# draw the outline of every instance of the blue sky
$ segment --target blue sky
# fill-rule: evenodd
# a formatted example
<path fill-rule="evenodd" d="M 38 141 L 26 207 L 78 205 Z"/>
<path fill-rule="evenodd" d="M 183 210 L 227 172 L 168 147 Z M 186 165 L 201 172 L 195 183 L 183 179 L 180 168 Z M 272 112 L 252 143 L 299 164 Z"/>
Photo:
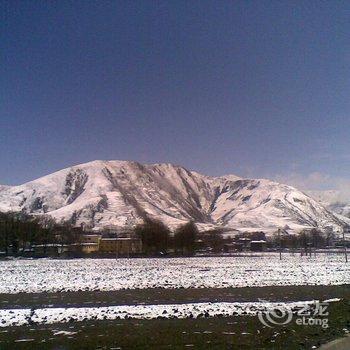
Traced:
<path fill-rule="evenodd" d="M 343 183 L 349 178 L 350 162 L 350 4 L 346 1 L 76 1 L 1 1 L 0 132 L 0 184 L 19 184 L 68 166 L 96 159 L 118 159 L 145 162 L 172 162 L 209 175 L 234 174 L 250 177 L 270 177 L 302 187 L 329 189 L 335 183 Z"/>

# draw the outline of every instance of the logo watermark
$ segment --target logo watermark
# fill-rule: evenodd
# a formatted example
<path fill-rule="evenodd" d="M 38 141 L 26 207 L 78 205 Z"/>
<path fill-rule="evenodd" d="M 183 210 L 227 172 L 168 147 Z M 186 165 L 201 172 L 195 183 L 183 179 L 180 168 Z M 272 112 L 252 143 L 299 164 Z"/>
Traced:
<path fill-rule="evenodd" d="M 295 315 L 294 321 L 297 325 L 304 326 L 320 326 L 325 329 L 329 327 L 327 315 L 328 317 L 329 313 L 327 310 L 329 303 L 317 301 L 312 304 L 307 304 L 300 306 L 289 307 L 287 304 L 276 306 L 272 308 L 265 311 L 261 311 L 258 313 L 258 317 L 261 323 L 270 328 L 277 326 L 289 324 L 293 319 L 293 315 Z"/>

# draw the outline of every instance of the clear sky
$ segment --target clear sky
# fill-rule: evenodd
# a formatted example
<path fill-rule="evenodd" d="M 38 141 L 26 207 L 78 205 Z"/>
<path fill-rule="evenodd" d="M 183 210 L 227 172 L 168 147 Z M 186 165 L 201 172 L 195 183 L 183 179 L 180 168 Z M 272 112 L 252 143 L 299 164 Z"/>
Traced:
<path fill-rule="evenodd" d="M 350 3 L 345 1 L 77 1 L 1 1 L 0 29 L 0 184 L 19 184 L 71 165 L 97 159 L 135 160 L 142 162 L 172 162 L 209 175 L 235 174 L 250 177 L 268 177 L 309 188 L 328 188 L 335 182 L 347 181 L 350 176 Z"/>

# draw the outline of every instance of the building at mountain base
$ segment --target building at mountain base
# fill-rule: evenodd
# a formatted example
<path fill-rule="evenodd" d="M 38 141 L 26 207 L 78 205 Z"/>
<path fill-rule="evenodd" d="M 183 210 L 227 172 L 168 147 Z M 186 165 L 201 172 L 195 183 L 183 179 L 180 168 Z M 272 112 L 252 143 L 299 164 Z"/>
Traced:
<path fill-rule="evenodd" d="M 107 237 L 105 238 L 101 235 L 93 234 L 95 235 L 83 235 L 80 242 L 69 244 L 57 244 L 35 245 L 30 249 L 26 249 L 24 256 L 38 258 L 47 256 L 54 257 L 99 257 L 130 257 L 142 254 L 142 243 L 140 239 L 136 237 Z"/>
<path fill-rule="evenodd" d="M 103 255 L 104 254 L 113 254 L 117 256 L 125 256 L 134 255 L 142 253 L 142 245 L 141 240 L 137 238 L 127 237 L 120 238 L 101 238 L 99 242 L 99 248 L 98 252 Z"/>

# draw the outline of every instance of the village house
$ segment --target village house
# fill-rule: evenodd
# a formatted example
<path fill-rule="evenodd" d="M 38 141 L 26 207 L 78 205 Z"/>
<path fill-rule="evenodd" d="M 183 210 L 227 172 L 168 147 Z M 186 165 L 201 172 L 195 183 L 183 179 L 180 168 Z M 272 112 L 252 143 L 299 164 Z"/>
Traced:
<path fill-rule="evenodd" d="M 102 237 L 102 235 L 100 234 L 86 234 L 84 235 L 83 236 L 82 242 L 83 241 L 85 243 L 93 243 L 98 244 L 99 242 Z"/>
<path fill-rule="evenodd" d="M 250 246 L 251 239 L 246 237 L 240 237 L 237 243 L 240 244 L 236 246 L 241 248 L 238 249 L 240 250 L 249 250 Z"/>
<path fill-rule="evenodd" d="M 250 243 L 250 250 L 253 251 L 257 252 L 260 251 L 265 251 L 267 248 L 266 241 L 264 240 L 252 240 Z"/>
<path fill-rule="evenodd" d="M 101 238 L 99 242 L 99 254 L 113 254 L 117 256 L 127 256 L 142 253 L 142 245 L 141 240 L 137 238 L 127 237 L 121 238 Z"/>
<path fill-rule="evenodd" d="M 98 241 L 97 243 L 87 242 L 89 243 L 82 243 L 81 246 L 81 252 L 84 254 L 91 254 L 98 253 L 99 251 L 99 245 Z"/>

